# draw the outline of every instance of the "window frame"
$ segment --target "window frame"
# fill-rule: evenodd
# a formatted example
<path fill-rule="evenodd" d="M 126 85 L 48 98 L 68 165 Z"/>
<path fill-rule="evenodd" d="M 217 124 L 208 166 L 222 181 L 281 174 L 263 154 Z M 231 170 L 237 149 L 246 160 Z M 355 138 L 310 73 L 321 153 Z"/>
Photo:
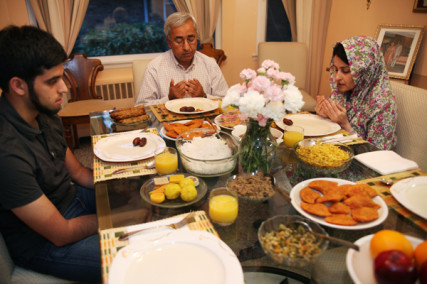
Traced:
<path fill-rule="evenodd" d="M 151 53 L 137 54 L 119 55 L 105 56 L 89 57 L 92 58 L 96 58 L 101 60 L 103 64 L 105 69 L 116 68 L 124 68 L 131 67 L 134 60 L 145 59 L 152 59 L 156 57 L 162 53 L 162 52 L 158 53 Z M 222 45 L 222 0 L 221 2 L 219 10 L 217 23 L 215 31 L 215 48 L 221 49 Z M 26 2 L 27 11 L 30 24 L 37 27 L 37 21 L 34 13 L 31 7 L 30 0 L 25 0 Z"/>

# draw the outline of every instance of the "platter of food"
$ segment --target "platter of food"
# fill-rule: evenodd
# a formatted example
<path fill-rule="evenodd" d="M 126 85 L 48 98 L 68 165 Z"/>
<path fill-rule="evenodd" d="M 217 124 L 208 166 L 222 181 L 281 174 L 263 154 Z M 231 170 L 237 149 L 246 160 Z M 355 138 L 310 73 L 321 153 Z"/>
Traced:
<path fill-rule="evenodd" d="M 212 126 L 203 118 L 199 118 L 201 119 L 185 120 L 177 121 L 168 123 L 166 122 L 163 123 L 163 127 L 160 130 L 160 134 L 161 132 L 162 136 L 169 140 L 176 141 L 176 139 L 179 135 L 180 134 L 187 132 L 193 129 L 202 128 L 207 128 L 212 129 Z"/>
<path fill-rule="evenodd" d="M 165 108 L 169 111 L 179 114 L 197 114 L 212 111 L 217 109 L 219 105 L 218 101 L 214 101 L 206 98 L 184 98 L 182 99 L 170 100 L 165 103 Z"/>
<path fill-rule="evenodd" d="M 152 157 L 157 153 L 161 153 L 166 146 L 165 141 L 160 136 L 150 133 L 143 133 L 139 130 L 133 131 L 116 134 L 103 138 L 96 143 L 94 147 L 94 154 L 101 160 L 109 162 L 128 162 L 140 160 Z M 135 143 L 136 139 L 138 141 L 137 146 Z"/>
<path fill-rule="evenodd" d="M 221 283 L 227 284 L 244 283 L 243 270 L 237 257 L 227 244 L 213 234 L 203 231 L 176 230 L 171 232 L 156 240 L 141 239 L 121 249 L 114 258 L 109 271 L 109 283 L 141 283 L 141 278 L 142 274 L 145 283 L 175 283 L 179 284 L 183 283 L 188 284 L 204 283 L 208 284 Z M 186 261 L 182 261 L 184 255 Z"/>
<path fill-rule="evenodd" d="M 334 178 L 316 178 L 304 181 L 294 186 L 290 193 L 291 203 L 296 210 L 304 216 L 322 225 L 334 228 L 349 230 L 358 230 L 370 228 L 381 224 L 388 217 L 388 207 L 382 198 L 378 195 L 374 189 L 367 185 L 357 184 L 346 180 Z"/>
<path fill-rule="evenodd" d="M 422 218 L 427 219 L 427 207 L 425 202 L 427 199 L 427 176 L 421 176 L 402 180 L 394 184 L 390 189 L 390 191 L 394 198 L 405 207 Z"/>
<path fill-rule="evenodd" d="M 203 179 L 192 176 L 189 174 L 185 173 L 183 174 L 174 174 L 151 178 L 143 184 L 140 190 L 140 194 L 143 200 L 155 206 L 165 208 L 179 208 L 191 205 L 202 199 L 207 194 L 207 186 Z M 185 189 L 183 188 L 187 186 L 191 186 Z M 189 179 L 193 180 L 192 184 Z"/>
<path fill-rule="evenodd" d="M 331 134 L 335 132 L 340 130 L 341 128 L 338 124 L 330 120 L 317 115 L 311 114 L 290 114 L 285 116 L 281 121 L 275 121 L 276 125 L 283 130 L 286 130 L 287 125 L 293 125 L 301 127 L 304 129 L 304 136 L 321 136 Z"/>
<path fill-rule="evenodd" d="M 240 125 L 244 125 L 245 121 L 240 118 L 239 112 L 236 112 L 232 113 L 224 113 L 219 115 L 215 117 L 214 122 L 222 128 L 228 130 L 233 130 L 235 126 Z"/>
<path fill-rule="evenodd" d="M 373 234 L 362 237 L 354 243 L 360 247 L 359 251 L 349 249 L 346 256 L 346 263 L 347 269 L 351 277 L 355 284 L 373 283 L 377 283 L 375 279 L 374 272 L 374 265 L 373 260 L 370 254 L 370 242 L 373 236 Z M 411 243 L 414 248 L 423 241 L 422 240 L 411 236 L 405 235 L 405 236 Z"/>

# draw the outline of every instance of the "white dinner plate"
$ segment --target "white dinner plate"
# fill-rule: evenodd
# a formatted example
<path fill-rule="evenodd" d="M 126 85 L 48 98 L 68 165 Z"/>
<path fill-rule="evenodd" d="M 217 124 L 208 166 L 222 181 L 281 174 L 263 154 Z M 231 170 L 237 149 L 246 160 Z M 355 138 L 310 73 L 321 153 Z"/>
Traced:
<path fill-rule="evenodd" d="M 182 231 L 178 230 L 172 232 L 164 237 L 153 241 L 145 240 L 140 240 L 121 249 L 114 258 L 109 271 L 109 283 L 152 283 L 161 284 L 170 283 L 179 284 L 183 283 L 188 284 L 229 284 L 244 283 L 243 271 L 238 259 L 234 253 L 222 240 L 208 232 L 202 231 Z"/>
<path fill-rule="evenodd" d="M 370 228 L 380 224 L 387 218 L 388 214 L 388 208 L 386 204 L 383 199 L 379 196 L 374 197 L 372 200 L 381 206 L 378 210 L 379 217 L 377 219 L 370 222 L 363 223 L 359 223 L 353 226 L 347 226 L 332 224 L 325 221 L 323 217 L 317 216 L 309 213 L 303 210 L 300 205 L 302 201 L 300 195 L 300 191 L 305 187 L 312 181 L 317 180 L 325 180 L 337 182 L 339 185 L 346 184 L 354 184 L 356 183 L 347 180 L 335 178 L 315 178 L 306 180 L 298 184 L 293 187 L 290 193 L 291 203 L 296 210 L 301 214 L 306 217 L 322 225 L 334 228 L 342 229 L 347 230 L 358 230 Z"/>
<path fill-rule="evenodd" d="M 361 284 L 376 283 L 373 267 L 373 260 L 370 254 L 370 241 L 373 236 L 373 234 L 362 237 L 354 243 L 359 246 L 360 250 L 356 251 L 352 249 L 349 249 L 346 256 L 346 263 L 347 269 L 351 277 L 355 284 Z M 422 242 L 422 240 L 417 238 L 405 235 L 411 243 L 415 250 L 416 246 Z"/>
<path fill-rule="evenodd" d="M 390 189 L 390 191 L 395 199 L 405 207 L 409 210 L 423 218 L 427 220 L 427 207 L 426 203 L 427 197 L 427 176 L 420 176 L 406 179 L 399 181 L 393 185 Z"/>
<path fill-rule="evenodd" d="M 145 159 L 152 157 L 157 153 L 161 153 L 166 147 L 165 141 L 158 135 L 150 133 L 142 133 L 139 131 L 132 131 L 130 132 L 125 132 L 121 134 L 117 134 L 103 138 L 96 143 L 94 147 L 94 154 L 101 160 L 109 162 L 127 162 Z M 144 137 L 148 140 L 144 147 L 134 146 L 132 141 L 137 137 Z"/>
<path fill-rule="evenodd" d="M 219 101 L 215 101 L 205 98 L 182 98 L 184 99 L 179 99 L 167 101 L 165 104 L 166 109 L 169 111 L 180 114 L 195 114 L 208 112 L 217 109 L 219 105 Z M 185 106 L 189 107 L 190 105 L 196 109 L 200 109 L 199 111 L 189 112 L 184 112 L 180 111 L 180 108 Z"/>
<path fill-rule="evenodd" d="M 233 130 L 234 128 L 235 127 L 239 125 L 245 125 L 245 122 L 242 121 L 242 123 L 238 124 L 233 127 L 227 127 L 222 125 L 222 119 L 221 121 L 222 114 L 217 116 L 216 116 L 214 120 L 215 124 L 216 124 L 221 128 L 228 130 Z"/>
<path fill-rule="evenodd" d="M 342 128 L 338 124 L 328 119 L 320 117 L 320 116 L 312 114 L 291 114 L 284 117 L 285 118 L 292 120 L 294 126 L 298 126 L 304 128 L 304 136 L 321 136 L 331 134 L 335 132 L 340 130 Z M 283 124 L 283 119 L 275 122 L 278 127 L 284 130 L 286 130 L 287 125 Z"/>

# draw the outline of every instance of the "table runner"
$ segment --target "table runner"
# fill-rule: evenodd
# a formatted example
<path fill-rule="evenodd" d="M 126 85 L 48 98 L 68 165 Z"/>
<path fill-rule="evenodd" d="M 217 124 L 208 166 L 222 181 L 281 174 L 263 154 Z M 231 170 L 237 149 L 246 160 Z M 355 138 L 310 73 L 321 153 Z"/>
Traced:
<path fill-rule="evenodd" d="M 140 224 L 131 226 L 115 228 L 103 230 L 99 231 L 100 239 L 101 261 L 102 271 L 102 275 L 103 283 L 108 283 L 108 278 L 109 268 L 115 256 L 120 249 L 126 246 L 130 243 L 129 240 L 119 241 L 118 238 L 123 234 L 130 228 L 142 225 Z M 201 210 L 195 212 L 195 222 L 187 224 L 184 228 L 191 230 L 207 231 L 218 237 L 219 236 L 207 215 L 205 211 Z M 177 217 L 182 218 L 189 213 L 185 213 L 176 216 L 161 220 L 149 223 L 155 226 L 156 223 L 165 223 L 165 220 L 170 220 L 167 224 L 173 223 L 176 221 Z"/>
<path fill-rule="evenodd" d="M 157 105 L 150 105 L 149 107 L 157 119 L 161 122 L 168 121 L 172 121 L 183 120 L 199 118 L 204 117 L 215 116 L 221 114 L 222 112 L 220 108 L 218 108 L 215 110 L 209 112 L 194 114 L 179 114 L 170 112 L 166 109 L 164 104 L 161 104 Z"/>
<path fill-rule="evenodd" d="M 136 176 L 149 175 L 157 173 L 155 169 L 143 169 L 145 168 L 131 170 L 127 171 L 117 174 L 111 174 L 116 170 L 126 168 L 134 166 L 141 166 L 146 164 L 154 160 L 154 157 L 142 160 L 136 161 L 119 163 L 113 162 L 109 162 L 103 161 L 99 159 L 94 154 L 93 161 L 93 168 L 94 182 L 96 182 L 119 178 L 124 178 Z M 92 147 L 101 139 L 109 136 L 118 134 L 106 134 L 102 135 L 92 135 Z M 161 136 L 156 128 L 149 128 L 143 131 L 154 134 Z"/>
<path fill-rule="evenodd" d="M 421 169 L 417 169 L 383 176 L 359 181 L 357 183 L 367 184 L 376 189 L 376 190 L 386 203 L 390 209 L 391 209 L 406 218 L 411 222 L 427 232 L 427 220 L 413 213 L 407 209 L 396 200 L 393 196 L 390 191 L 390 187 L 384 184 L 379 181 L 380 178 L 385 178 L 397 181 L 403 178 L 421 176 L 427 176 L 427 173 L 422 171 Z"/>

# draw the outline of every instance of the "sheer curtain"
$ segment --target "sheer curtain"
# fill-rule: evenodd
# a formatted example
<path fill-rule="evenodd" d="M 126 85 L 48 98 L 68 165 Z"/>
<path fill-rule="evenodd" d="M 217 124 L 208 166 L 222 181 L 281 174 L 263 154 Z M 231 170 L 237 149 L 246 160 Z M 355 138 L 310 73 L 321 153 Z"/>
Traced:
<path fill-rule="evenodd" d="M 308 66 L 307 83 L 308 81 L 307 92 L 313 97 L 317 96 L 319 91 L 320 85 L 321 75 L 324 70 L 322 66 L 323 62 L 323 56 L 325 49 L 324 43 L 326 39 L 332 0 L 314 1 L 316 0 L 305 0 L 296 2 L 296 0 L 282 0 L 283 5 L 284 5 L 291 28 L 293 41 L 303 42 L 307 44 L 308 48 Z"/>
<path fill-rule="evenodd" d="M 70 55 L 79 32 L 90 0 L 30 0 L 30 2 L 40 28 L 49 32 L 61 43 L 68 55 Z"/>
<path fill-rule="evenodd" d="M 202 1 L 198 0 L 173 0 L 174 3 L 178 11 L 183 12 L 187 12 L 191 14 L 195 17 L 198 27 L 200 39 L 201 44 L 208 43 L 213 44 L 213 35 L 216 25 L 218 17 L 220 5 L 221 0 L 206 0 Z"/>

